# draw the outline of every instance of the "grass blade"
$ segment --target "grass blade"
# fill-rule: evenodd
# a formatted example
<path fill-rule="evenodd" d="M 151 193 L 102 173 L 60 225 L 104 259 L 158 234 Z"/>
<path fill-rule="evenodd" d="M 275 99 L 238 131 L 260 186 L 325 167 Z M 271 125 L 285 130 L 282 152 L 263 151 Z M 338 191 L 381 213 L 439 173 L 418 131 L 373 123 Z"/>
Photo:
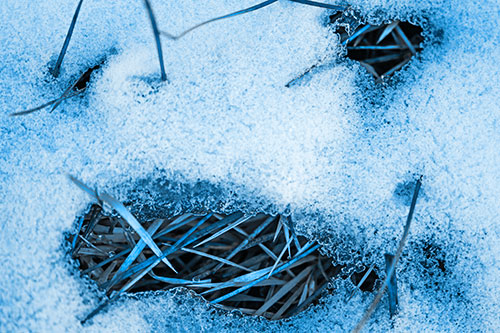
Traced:
<path fill-rule="evenodd" d="M 126 279 L 142 270 L 149 265 L 150 269 L 154 268 L 157 264 L 169 255 L 173 253 L 183 246 L 187 246 L 216 229 L 223 225 L 232 221 L 236 218 L 240 217 L 244 214 L 238 212 L 231 215 L 226 218 L 215 223 L 211 225 L 197 233 L 189 237 L 189 232 L 175 244 L 166 249 L 160 257 L 152 257 L 140 263 L 123 273 L 119 276 L 117 276 L 117 280 L 120 281 Z"/>
<path fill-rule="evenodd" d="M 375 266 L 375 264 L 372 264 L 368 270 L 363 276 L 354 290 L 351 294 L 348 300 L 349 301 L 353 297 L 363 284 L 365 282 L 369 275 L 371 273 Z"/>
<path fill-rule="evenodd" d="M 55 65 L 52 71 L 52 75 L 55 77 L 58 77 L 60 72 L 60 68 L 70 42 L 77 20 L 83 1 L 84 0 L 80 0 L 78 4 L 74 14 L 67 34 L 61 50 Z"/>
<path fill-rule="evenodd" d="M 399 24 L 399 20 L 397 20 L 387 25 L 387 26 L 381 34 L 378 39 L 376 43 L 377 44 L 378 44 L 390 34 L 393 30 Z"/>
<path fill-rule="evenodd" d="M 301 311 L 302 309 L 306 307 L 316 299 L 327 286 L 328 286 L 329 282 L 325 282 L 315 290 L 313 294 L 307 298 L 304 302 L 301 303 L 296 307 L 290 310 L 290 312 L 285 316 L 289 317 L 294 315 Z M 305 288 L 308 289 L 308 287 L 306 284 Z"/>
<path fill-rule="evenodd" d="M 176 278 L 162 277 L 155 274 L 151 272 L 150 275 L 156 280 L 171 284 L 182 285 L 191 285 L 195 286 L 198 284 L 204 284 L 209 283 L 212 281 L 209 279 L 197 281 L 194 281 Z"/>
<path fill-rule="evenodd" d="M 397 289 L 396 274 L 397 273 L 393 272 L 387 286 L 387 289 L 389 301 L 389 310 L 391 319 L 396 313 L 398 304 Z M 387 276 L 393 264 L 394 255 L 386 253 L 385 256 L 386 272 Z"/>
<path fill-rule="evenodd" d="M 347 49 L 350 50 L 400 50 L 405 47 L 403 47 L 399 45 L 362 45 L 358 46 L 348 46 Z"/>
<path fill-rule="evenodd" d="M 197 218 L 196 216 L 192 216 L 192 214 L 188 214 L 187 218 L 177 219 L 178 220 L 172 222 L 167 228 L 162 230 L 154 237 L 155 239 L 163 236 L 170 232 L 171 232 L 191 222 Z M 177 223 L 173 223 L 177 221 L 179 221 Z"/>
<path fill-rule="evenodd" d="M 81 229 L 82 228 L 85 217 L 82 215 L 80 218 L 77 229 L 72 241 L 71 248 L 71 249 L 72 254 L 75 250 L 77 240 L 80 233 Z"/>
<path fill-rule="evenodd" d="M 52 100 L 46 103 L 34 108 L 22 111 L 16 112 L 9 114 L 9 116 L 20 116 L 32 113 L 45 108 L 53 104 L 62 102 L 62 101 L 78 95 L 82 93 L 83 92 L 82 90 L 68 95 L 59 97 L 59 98 Z"/>
<path fill-rule="evenodd" d="M 411 53 L 415 55 L 416 54 L 416 50 L 415 48 L 407 37 L 405 33 L 403 31 L 400 26 L 396 26 L 395 29 L 395 30 L 409 49 L 411 52 Z"/>
<path fill-rule="evenodd" d="M 97 192 L 91 189 L 82 182 L 76 178 L 71 175 L 68 175 L 68 178 L 74 183 L 81 189 L 95 199 L 100 203 L 102 202 L 97 193 Z"/>
<path fill-rule="evenodd" d="M 255 312 L 255 315 L 261 315 L 279 300 L 287 293 L 293 288 L 304 278 L 311 272 L 313 266 L 310 266 L 305 269 L 298 275 L 283 286 L 265 303 Z"/>
<path fill-rule="evenodd" d="M 296 301 L 300 294 L 302 289 L 299 287 L 300 288 L 296 288 L 295 292 L 291 295 L 278 311 L 271 318 L 271 320 L 275 320 L 279 319 L 292 304 L 292 303 Z M 308 283 L 307 281 L 304 285 L 304 289 L 306 289 L 307 283 Z"/>
<path fill-rule="evenodd" d="M 286 224 L 283 221 L 283 227 L 285 236 L 286 244 L 288 251 L 288 258 L 290 258 L 292 257 L 291 252 L 291 246 L 290 248 L 291 242 L 290 233 L 288 228 Z"/>
<path fill-rule="evenodd" d="M 281 217 L 279 217 L 277 226 L 276 231 L 274 235 L 273 242 L 275 242 L 278 236 L 280 231 L 281 231 L 282 225 Z"/>
<path fill-rule="evenodd" d="M 339 11 L 342 11 L 348 8 L 344 6 L 334 5 L 332 5 L 318 2 L 306 0 L 290 0 L 293 2 L 301 3 L 301 4 L 313 6 L 323 8 L 331 9 Z"/>
<path fill-rule="evenodd" d="M 115 274 L 116 277 L 121 273 L 127 270 L 129 266 L 133 263 L 142 252 L 146 245 L 145 241 L 141 238 L 119 268 Z M 153 237 L 154 234 L 164 221 L 160 220 L 157 220 L 148 228 L 147 232 Z M 109 288 L 114 285 L 113 280 L 108 287 Z"/>
<path fill-rule="evenodd" d="M 368 64 L 372 64 L 397 60 L 403 57 L 405 55 L 400 53 L 399 53 L 397 54 L 393 54 L 385 55 L 377 57 L 369 58 L 364 60 L 364 63 Z"/>
<path fill-rule="evenodd" d="M 230 230 L 247 221 L 250 217 L 251 216 L 243 216 L 243 217 L 232 223 L 218 232 L 199 243 L 195 246 L 193 248 L 199 247 L 200 246 L 218 237 L 224 233 Z"/>
<path fill-rule="evenodd" d="M 384 73 L 384 74 L 381 75 L 382 78 L 388 76 L 392 74 L 396 71 L 400 69 L 410 61 L 410 58 L 407 58 L 400 63 Z"/>
<path fill-rule="evenodd" d="M 98 264 L 88 268 L 82 271 L 83 276 L 84 275 L 89 273 L 121 257 L 125 255 L 130 252 L 130 249 L 126 249 L 111 257 L 103 261 Z"/>
<path fill-rule="evenodd" d="M 151 237 L 147 232 L 137 220 L 125 207 L 122 203 L 105 193 L 101 197 L 103 201 L 107 202 L 110 206 L 114 208 L 125 220 L 139 235 L 144 241 L 158 257 L 162 256 L 162 251 L 158 247 Z M 162 261 L 175 272 L 177 272 L 168 260 L 165 257 Z"/>
<path fill-rule="evenodd" d="M 290 246 L 292 239 L 290 238 L 283 249 L 280 254 L 277 258 L 270 272 L 269 271 L 268 279 L 272 274 L 273 272 L 276 267 L 289 246 Z"/>
<path fill-rule="evenodd" d="M 167 81 L 167 78 L 164 65 L 164 62 L 162 49 L 160 36 L 160 32 L 157 26 L 157 25 L 151 5 L 149 0 L 143 0 L 151 23 L 155 39 L 158 54 L 160 67 L 161 76 L 161 80 L 163 81 Z"/>
<path fill-rule="evenodd" d="M 230 293 L 220 297 L 210 302 L 213 304 L 216 304 L 231 297 L 244 291 L 250 288 L 260 282 L 264 280 L 269 278 L 269 276 L 263 276 L 235 290 Z M 315 245 L 301 255 L 294 258 L 288 262 L 277 268 L 272 274 L 276 274 L 286 269 L 301 259 L 320 247 L 319 245 Z"/>
<path fill-rule="evenodd" d="M 181 248 L 181 250 L 190 253 L 196 254 L 200 256 L 206 257 L 220 262 L 231 266 L 236 267 L 242 270 L 250 272 L 254 272 L 252 270 L 237 264 L 225 259 L 206 253 L 199 251 L 187 248 Z"/>
<path fill-rule="evenodd" d="M 229 260 L 233 257 L 239 252 L 253 239 L 269 225 L 275 218 L 276 217 L 270 217 L 267 219 L 257 228 L 242 242 L 233 250 L 232 249 L 231 253 L 224 259 Z M 214 273 L 222 267 L 224 263 L 220 264 L 214 268 L 213 273 Z"/>
<path fill-rule="evenodd" d="M 347 44 L 358 37 L 359 36 L 363 34 L 368 31 L 371 27 L 371 25 L 367 24 L 367 25 L 357 31 L 351 36 L 347 38 L 347 39 L 342 42 L 342 45 L 346 45 Z"/>
<path fill-rule="evenodd" d="M 170 34 L 165 32 L 160 32 L 165 36 L 174 40 L 181 38 L 190 32 L 200 27 L 213 22 L 224 19 L 248 13 L 259 9 L 278 1 L 279 0 L 268 0 L 248 8 L 241 10 L 225 15 L 208 20 L 198 24 L 186 30 L 180 34 L 176 36 Z"/>
<path fill-rule="evenodd" d="M 404 230 L 403 235 L 400 241 L 396 254 L 392 260 L 392 264 L 388 270 L 386 278 L 383 283 L 378 292 L 376 296 L 362 318 L 358 324 L 354 329 L 353 332 L 360 332 L 363 327 L 369 319 L 371 315 L 380 301 L 385 292 L 387 284 L 388 285 L 394 271 L 396 265 L 400 257 L 407 238 L 409 233 L 409 229 L 414 212 L 423 177 L 421 176 L 417 181 L 414 192 L 409 212 Z"/>

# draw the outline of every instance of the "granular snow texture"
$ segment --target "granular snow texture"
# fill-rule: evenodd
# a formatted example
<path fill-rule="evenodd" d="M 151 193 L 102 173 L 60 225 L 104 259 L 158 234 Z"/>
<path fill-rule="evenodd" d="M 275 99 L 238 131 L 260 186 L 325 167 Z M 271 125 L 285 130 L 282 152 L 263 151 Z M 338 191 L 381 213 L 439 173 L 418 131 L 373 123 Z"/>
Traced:
<path fill-rule="evenodd" d="M 498 1 L 404 1 L 354 0 L 348 3 L 371 24 L 399 19 L 423 25 L 426 39 L 421 53 L 384 85 L 379 85 L 357 62 L 345 59 L 337 36 L 325 23 L 330 11 L 283 0 L 252 13 L 207 25 L 176 41 L 162 39 L 168 83 L 161 83 L 153 33 L 142 1 L 85 1 L 58 79 L 53 79 L 47 70 L 57 58 L 77 2 L 60 0 L 30 1 L 0 1 L 1 60 L 0 71 L 0 213 L 0 331 L 271 331 L 345 331 L 353 328 L 375 295 L 361 291 L 350 302 L 345 301 L 354 287 L 349 279 L 333 281 L 334 290 L 321 303 L 288 320 L 275 322 L 216 311 L 200 299 L 180 290 L 124 297 L 83 327 L 79 322 L 100 303 L 99 293 L 91 282 L 81 277 L 65 253 L 65 234 L 74 230 L 75 217 L 83 213 L 91 199 L 66 179 L 68 173 L 131 204 L 138 214 L 154 203 L 169 203 L 171 212 L 190 207 L 228 211 L 240 209 L 249 212 L 290 212 L 300 233 L 319 240 L 337 262 L 384 266 L 384 252 L 394 252 L 401 236 L 416 175 L 424 174 L 423 185 L 409 239 L 398 268 L 399 314 L 390 322 L 385 298 L 369 323 L 369 331 L 494 331 L 500 328 L 499 276 L 500 192 L 500 46 Z M 253 5 L 256 1 L 219 0 L 206 2 L 186 1 L 151 1 L 161 30 L 176 34 L 201 21 Z M 65 100 L 52 114 L 45 110 L 22 117 L 7 117 L 10 113 L 34 107 L 59 96 L 82 73 L 105 57 L 107 61 L 92 77 L 84 96 Z M 285 84 L 321 59 L 325 64 L 289 89 Z"/>

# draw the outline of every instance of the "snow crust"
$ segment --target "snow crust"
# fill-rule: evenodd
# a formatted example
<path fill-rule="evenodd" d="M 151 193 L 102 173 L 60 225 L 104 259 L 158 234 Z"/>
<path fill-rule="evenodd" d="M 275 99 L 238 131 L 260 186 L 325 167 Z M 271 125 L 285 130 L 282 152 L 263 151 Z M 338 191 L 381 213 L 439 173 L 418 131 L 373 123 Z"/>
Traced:
<path fill-rule="evenodd" d="M 386 85 L 377 85 L 358 63 L 343 58 L 337 36 L 324 24 L 328 11 L 282 0 L 256 12 L 205 26 L 176 41 L 162 40 L 169 83 L 159 83 L 158 61 L 151 28 L 141 1 L 85 1 L 58 80 L 53 80 L 46 70 L 56 60 L 77 1 L 49 0 L 39 2 L 6 0 L 0 2 L 0 59 L 0 213 L 0 331 L 8 331 L 294 331 L 345 331 L 353 328 L 374 296 L 364 292 L 345 302 L 353 287 L 347 280 L 334 281 L 335 291 L 319 304 L 287 321 L 273 322 L 216 311 L 201 300 L 180 290 L 122 299 L 83 328 L 79 321 L 99 303 L 99 292 L 77 272 L 65 254 L 64 236 L 73 230 L 75 217 L 83 212 L 91 199 L 66 179 L 68 173 L 131 204 L 133 196 L 151 204 L 185 200 L 168 208 L 173 212 L 188 207 L 200 209 L 291 212 L 300 232 L 319 240 L 337 262 L 383 266 L 383 253 L 395 250 L 403 228 L 416 175 L 425 175 L 409 240 L 398 268 L 400 313 L 391 323 L 384 301 L 368 326 L 371 331 L 494 331 L 500 328 L 499 276 L 500 156 L 500 54 L 498 29 L 500 18 L 497 1 L 404 1 L 354 0 L 348 3 L 372 24 L 399 18 L 424 25 L 426 35 L 425 49 Z M 161 30 L 176 34 L 201 21 L 250 6 L 257 1 L 151 1 Z M 86 96 L 67 100 L 51 114 L 47 110 L 23 117 L 8 117 L 9 113 L 33 107 L 59 96 L 80 74 L 104 57 L 108 57 L 102 69 L 94 74 Z M 285 84 L 322 59 L 325 64 L 288 89 Z M 430 258 L 423 249 L 428 244 L 434 249 Z M 438 269 L 437 258 L 444 261 L 445 271 Z M 139 215 L 144 207 L 132 207 Z"/>

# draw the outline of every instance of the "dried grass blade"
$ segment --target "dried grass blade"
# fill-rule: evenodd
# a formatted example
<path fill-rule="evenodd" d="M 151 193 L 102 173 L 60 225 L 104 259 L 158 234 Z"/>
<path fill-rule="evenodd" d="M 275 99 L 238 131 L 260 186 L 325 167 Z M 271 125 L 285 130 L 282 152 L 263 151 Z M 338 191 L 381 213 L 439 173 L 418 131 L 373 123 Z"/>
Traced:
<path fill-rule="evenodd" d="M 159 281 L 171 284 L 180 285 L 191 285 L 195 286 L 198 284 L 206 284 L 211 282 L 211 280 L 209 279 L 202 280 L 198 281 L 194 281 L 176 278 L 172 278 L 159 276 L 150 271 L 150 275 L 155 279 Z"/>
<path fill-rule="evenodd" d="M 405 55 L 403 54 L 400 53 L 396 54 L 391 54 L 377 57 L 369 58 L 364 60 L 364 63 L 369 64 L 384 62 L 396 60 L 401 58 Z"/>
<path fill-rule="evenodd" d="M 409 233 L 409 229 L 414 212 L 418 196 L 421 186 L 423 176 L 420 176 L 416 184 L 409 212 L 403 234 L 402 239 L 401 239 L 395 256 L 393 260 L 390 268 L 385 279 L 376 296 L 362 318 L 358 324 L 354 329 L 353 332 L 360 332 L 363 327 L 369 319 L 371 315 L 380 301 L 393 274 L 395 267 L 400 257 L 407 238 Z"/>
<path fill-rule="evenodd" d="M 88 268 L 87 269 L 82 271 L 82 274 L 88 274 L 96 269 L 97 269 L 121 257 L 130 252 L 130 249 L 125 249 L 114 256 L 107 259 L 101 262 L 100 263 Z"/>
<path fill-rule="evenodd" d="M 342 45 L 346 45 L 347 44 L 359 36 L 367 32 L 371 27 L 371 25 L 367 24 L 367 25 L 362 28 L 361 28 L 352 35 L 342 42 Z"/>
<path fill-rule="evenodd" d="M 254 315 L 262 315 L 266 311 L 278 301 L 287 293 L 293 288 L 303 279 L 310 273 L 313 267 L 309 266 L 294 278 L 281 287 L 275 294 L 256 311 Z"/>
<path fill-rule="evenodd" d="M 269 225 L 275 218 L 275 217 L 270 216 L 262 223 L 242 242 L 235 248 L 231 252 L 231 253 L 224 259 L 229 260 L 233 257 L 238 253 L 253 239 Z M 212 273 L 214 273 L 223 266 L 224 263 L 221 263 L 214 269 Z"/>
<path fill-rule="evenodd" d="M 216 299 L 211 301 L 212 304 L 216 304 L 227 299 L 248 289 L 260 282 L 264 280 L 270 278 L 267 276 L 263 276 L 231 292 Z M 305 257 L 315 250 L 319 248 L 319 245 L 315 245 L 300 255 L 295 257 L 288 262 L 277 268 L 272 274 L 276 274 L 288 268 L 298 261 Z"/>
<path fill-rule="evenodd" d="M 301 250 L 297 252 L 295 256 L 297 256 L 301 254 L 308 249 L 310 249 L 308 248 L 314 244 L 314 241 L 308 241 L 302 248 Z"/>
<path fill-rule="evenodd" d="M 299 312 L 304 308 L 306 307 L 316 299 L 317 299 L 323 290 L 328 286 L 328 282 L 326 282 L 316 289 L 312 295 L 308 297 L 305 301 L 301 303 L 296 307 L 290 310 L 290 312 L 285 316 L 289 317 L 294 315 Z M 305 285 L 306 290 L 309 289 Z"/>
<path fill-rule="evenodd" d="M 375 266 L 374 262 L 363 276 L 361 280 L 360 280 L 358 284 L 351 294 L 348 300 L 349 301 L 353 297 L 363 284 L 365 282 L 369 275 L 371 273 Z"/>
<path fill-rule="evenodd" d="M 171 223 L 166 229 L 162 230 L 156 235 L 155 235 L 154 239 L 161 237 L 167 234 L 168 233 L 173 231 L 191 222 L 197 218 L 196 216 L 192 216 L 192 214 L 188 214 L 190 215 L 189 218 L 183 219 L 181 220 L 177 223 Z"/>
<path fill-rule="evenodd" d="M 383 74 L 382 73 L 381 77 L 385 77 L 390 75 L 394 73 L 396 71 L 400 69 L 410 61 L 409 57 L 408 59 L 403 60 L 403 61 L 389 70 Z"/>
<path fill-rule="evenodd" d="M 149 0 L 143 0 L 151 23 L 155 39 L 158 54 L 161 76 L 161 80 L 163 81 L 167 81 L 167 78 L 164 65 L 164 62 L 162 49 L 160 36 L 160 32 L 157 26 L 156 20 Z"/>
<path fill-rule="evenodd" d="M 144 273 L 141 277 L 148 273 L 151 270 L 160 262 L 169 255 L 175 252 L 179 248 L 183 246 L 187 246 L 210 232 L 214 229 L 223 225 L 228 222 L 222 220 L 217 222 L 202 230 L 198 233 L 188 237 L 196 228 L 211 217 L 211 213 L 203 219 L 186 234 L 173 245 L 169 247 L 164 251 L 160 257 L 152 257 L 140 263 L 126 271 L 121 274 L 116 276 L 118 282 L 123 280 L 135 274 L 144 269 Z M 230 216 L 240 216 L 236 213 Z"/>
<path fill-rule="evenodd" d="M 71 23 L 61 50 L 55 65 L 52 71 L 52 75 L 57 78 L 60 72 L 60 68 L 71 39 L 77 20 L 83 1 L 84 0 L 80 0 L 78 4 L 72 19 Z"/>
<path fill-rule="evenodd" d="M 292 239 L 289 239 L 285 246 L 276 260 L 270 272 L 269 271 L 268 279 L 271 276 L 274 270 L 278 264 L 282 257 L 286 251 L 286 249 L 290 246 Z"/>
<path fill-rule="evenodd" d="M 122 203 L 105 193 L 101 195 L 101 199 L 106 202 L 118 212 L 125 220 L 137 233 L 158 257 L 162 256 L 162 252 L 154 242 L 152 238 L 137 220 L 125 207 Z M 161 260 L 176 273 L 177 273 L 172 264 L 165 258 Z"/>
<path fill-rule="evenodd" d="M 288 251 L 288 258 L 291 258 L 291 246 L 290 248 L 291 240 L 289 230 L 286 224 L 284 223 L 283 222 L 283 226 L 285 237 L 286 243 L 286 247 Z"/>
<path fill-rule="evenodd" d="M 110 275 L 116 267 L 117 265 L 117 261 L 113 261 L 100 276 L 97 281 L 98 284 L 100 285 L 107 281 Z"/>
<path fill-rule="evenodd" d="M 236 295 L 232 297 L 229 301 L 238 302 L 242 302 L 240 301 L 247 302 L 249 301 L 254 302 L 263 302 L 266 300 L 263 298 L 250 295 L 243 294 L 245 295 L 239 294 L 241 295 Z"/>
<path fill-rule="evenodd" d="M 416 54 L 416 50 L 415 48 L 407 37 L 405 33 L 403 31 L 400 26 L 397 26 L 396 25 L 395 30 L 409 49 L 410 50 L 412 54 Z"/>
<path fill-rule="evenodd" d="M 10 114 L 8 115 L 12 117 L 15 116 L 20 116 L 32 113 L 42 109 L 56 103 L 59 103 L 66 99 L 68 99 L 76 96 L 82 93 L 83 89 L 72 94 L 66 95 L 67 96 L 62 96 L 56 99 L 50 101 L 44 104 L 34 108 L 22 111 L 16 112 Z"/>
<path fill-rule="evenodd" d="M 68 178 L 74 183 L 81 189 L 99 202 L 100 206 L 102 202 L 97 193 L 97 192 L 91 189 L 82 182 L 80 181 L 76 178 L 71 175 L 68 175 Z"/>
<path fill-rule="evenodd" d="M 387 25 L 387 26 L 381 34 L 378 39 L 376 43 L 377 44 L 378 44 L 390 34 L 393 30 L 399 24 L 399 20 L 397 20 Z"/>
<path fill-rule="evenodd" d="M 225 15 L 208 20 L 198 24 L 186 30 L 180 34 L 176 36 L 170 34 L 166 32 L 159 32 L 162 34 L 171 39 L 175 40 L 181 38 L 190 32 L 207 24 L 220 20 L 236 16 L 254 11 L 269 5 L 279 0 L 268 0 L 251 7 L 238 11 Z"/>
<path fill-rule="evenodd" d="M 221 230 L 217 232 L 213 235 L 204 240 L 192 248 L 194 248 L 198 247 L 218 237 L 224 233 L 230 230 L 247 221 L 251 216 L 243 216 L 243 217 L 232 223 L 226 227 Z"/>
<path fill-rule="evenodd" d="M 396 274 L 394 270 L 388 283 L 387 288 L 388 295 L 389 301 L 389 310 L 391 318 L 396 314 L 398 304 L 397 289 Z M 385 256 L 386 272 L 387 276 L 393 264 L 394 255 L 386 253 Z"/>
<path fill-rule="evenodd" d="M 181 250 L 190 253 L 197 254 L 197 255 L 212 259 L 231 266 L 236 267 L 242 270 L 250 272 L 253 272 L 253 270 L 247 268 L 230 261 L 210 254 L 195 250 L 187 248 L 181 248 Z"/>
<path fill-rule="evenodd" d="M 301 296 L 298 303 L 299 304 L 303 303 L 307 298 L 309 282 L 310 282 L 310 278 L 309 277 L 305 283 L 304 283 L 302 291 Z"/>
<path fill-rule="evenodd" d="M 295 292 L 291 295 L 278 311 L 271 317 L 271 320 L 275 320 L 279 319 L 292 304 L 296 301 L 299 296 L 301 292 L 302 288 L 298 287 L 300 288 L 296 288 Z M 305 286 L 307 285 L 307 281 L 304 285 Z"/>
<path fill-rule="evenodd" d="M 121 273 L 127 270 L 128 268 L 136 259 L 142 252 L 146 246 L 145 241 L 141 238 L 119 268 L 115 274 L 116 277 Z M 162 220 L 156 220 L 148 229 L 147 231 L 149 235 L 153 236 L 155 232 L 156 232 L 163 222 Z M 111 283 L 108 289 L 112 287 L 114 283 Z"/>
<path fill-rule="evenodd" d="M 281 216 L 279 216 L 278 221 L 278 222 L 275 234 L 274 235 L 273 242 L 275 242 L 279 234 L 279 231 L 280 233 L 282 227 Z"/>
<path fill-rule="evenodd" d="M 83 236 L 79 235 L 80 240 L 81 239 L 89 246 L 93 249 L 106 256 L 108 256 L 108 253 L 100 249 L 90 242 L 85 238 Z"/>
<path fill-rule="evenodd" d="M 72 241 L 71 248 L 71 249 L 72 254 L 75 250 L 77 242 L 78 237 L 82 228 L 85 217 L 82 215 L 79 220 L 78 226 L 75 234 Z"/>
<path fill-rule="evenodd" d="M 330 9 L 340 11 L 346 10 L 348 8 L 344 6 L 343 6 L 327 4 L 314 1 L 304 0 L 291 0 L 291 1 L 303 4 L 317 7 Z"/>
<path fill-rule="evenodd" d="M 350 50 L 400 50 L 406 48 L 399 45 L 361 45 L 359 46 L 348 46 L 347 49 Z"/>

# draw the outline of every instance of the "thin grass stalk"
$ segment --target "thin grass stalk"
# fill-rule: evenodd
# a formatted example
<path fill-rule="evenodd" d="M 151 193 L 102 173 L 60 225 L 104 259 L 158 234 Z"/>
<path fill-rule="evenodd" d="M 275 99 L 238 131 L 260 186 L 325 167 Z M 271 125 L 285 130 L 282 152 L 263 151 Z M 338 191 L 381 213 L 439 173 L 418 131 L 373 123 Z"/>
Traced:
<path fill-rule="evenodd" d="M 403 235 L 400 241 L 396 254 L 392 260 L 392 264 L 388 270 L 387 275 L 376 296 L 367 310 L 357 325 L 353 330 L 354 333 L 360 332 L 361 330 L 369 319 L 385 292 L 397 264 L 401 255 L 402 251 L 407 239 L 417 200 L 420 189 L 423 176 L 421 176 L 417 181 L 414 192 L 409 212 L 404 230 Z"/>
<path fill-rule="evenodd" d="M 154 36 L 158 54 L 160 67 L 161 79 L 163 81 L 167 81 L 167 77 L 166 75 L 163 56 L 160 34 L 152 8 L 149 0 L 143 0 L 152 26 Z"/>
<path fill-rule="evenodd" d="M 62 63 L 70 42 L 77 20 L 83 1 L 84 0 L 80 0 L 78 4 L 74 14 L 67 34 L 61 50 L 55 65 L 53 69 L 52 70 L 52 75 L 57 78 L 59 76 L 60 70 Z"/>

